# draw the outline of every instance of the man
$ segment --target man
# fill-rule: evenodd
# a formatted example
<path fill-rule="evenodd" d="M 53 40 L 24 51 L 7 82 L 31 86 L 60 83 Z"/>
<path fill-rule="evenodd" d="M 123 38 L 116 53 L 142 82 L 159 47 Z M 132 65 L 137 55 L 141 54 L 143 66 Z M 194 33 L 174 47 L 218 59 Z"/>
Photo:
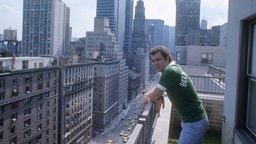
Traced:
<path fill-rule="evenodd" d="M 155 102 L 157 107 L 157 108 L 161 109 L 160 108 L 163 103 L 164 105 L 163 94 L 166 90 L 168 97 L 172 103 L 176 110 L 182 122 L 181 124 L 182 130 L 180 134 L 179 140 L 179 144 L 203 144 L 203 137 L 208 127 L 208 120 L 206 112 L 203 107 L 202 102 L 198 97 L 196 90 L 195 90 L 191 80 L 186 73 L 182 70 L 180 66 L 175 63 L 172 59 L 169 53 L 167 48 L 162 46 L 156 46 L 150 50 L 149 57 L 154 67 L 157 71 L 162 73 L 159 83 L 156 86 L 146 93 L 144 95 L 142 99 L 142 110 L 144 111 L 145 105 L 151 101 Z"/>

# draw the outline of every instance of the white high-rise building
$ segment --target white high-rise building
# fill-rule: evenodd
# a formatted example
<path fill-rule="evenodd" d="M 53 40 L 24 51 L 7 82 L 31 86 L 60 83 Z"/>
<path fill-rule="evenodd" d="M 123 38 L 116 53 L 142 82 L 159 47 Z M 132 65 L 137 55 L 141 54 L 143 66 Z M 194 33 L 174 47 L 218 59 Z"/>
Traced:
<path fill-rule="evenodd" d="M 69 8 L 60 0 L 49 0 L 45 1 L 31 0 L 24 0 L 23 19 L 23 32 L 22 38 L 23 42 L 22 55 L 29 56 L 54 56 L 58 57 L 63 55 L 63 52 L 66 46 L 66 41 L 70 40 L 69 31 L 69 22 L 66 21 L 69 20 Z"/>
<path fill-rule="evenodd" d="M 207 20 L 206 19 L 202 19 L 201 22 L 201 29 L 207 29 Z"/>
<path fill-rule="evenodd" d="M 110 31 L 109 26 L 109 19 L 105 17 L 95 17 L 94 26 L 94 31 L 92 32 L 86 32 L 86 49 L 85 51 L 86 59 L 96 59 L 97 57 L 100 53 L 100 48 L 102 52 L 103 50 L 105 59 L 119 59 L 121 56 L 120 50 L 118 45 L 117 44 L 117 40 L 114 34 Z M 101 45 L 105 47 L 103 48 L 100 47 Z"/>

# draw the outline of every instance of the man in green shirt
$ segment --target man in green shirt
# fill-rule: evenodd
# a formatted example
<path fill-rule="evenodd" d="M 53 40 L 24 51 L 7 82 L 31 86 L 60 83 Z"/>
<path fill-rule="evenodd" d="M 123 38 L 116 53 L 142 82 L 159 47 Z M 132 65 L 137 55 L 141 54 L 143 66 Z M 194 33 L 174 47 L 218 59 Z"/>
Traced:
<path fill-rule="evenodd" d="M 155 102 L 158 109 L 160 109 L 161 105 L 164 104 L 163 94 L 166 90 L 168 97 L 174 106 L 182 122 L 181 125 L 182 129 L 179 140 L 179 144 L 203 144 L 203 137 L 208 127 L 208 120 L 207 115 L 200 99 L 199 99 L 196 91 L 189 76 L 182 70 L 180 66 L 175 63 L 172 59 L 169 53 L 167 48 L 162 46 L 156 46 L 150 50 L 149 56 L 151 61 L 153 65 L 157 71 L 162 73 L 159 83 L 149 91 L 145 93 L 142 99 L 142 110 L 144 110 L 145 105 L 151 101 Z"/>

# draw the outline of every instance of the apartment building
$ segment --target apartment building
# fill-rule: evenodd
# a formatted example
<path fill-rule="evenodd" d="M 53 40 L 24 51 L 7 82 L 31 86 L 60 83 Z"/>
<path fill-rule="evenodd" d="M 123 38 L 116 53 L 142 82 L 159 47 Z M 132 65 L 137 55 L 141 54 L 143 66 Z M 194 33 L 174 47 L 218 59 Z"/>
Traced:
<path fill-rule="evenodd" d="M 61 64 L 61 71 L 60 88 L 61 86 L 60 92 L 61 96 L 59 99 L 59 111 L 60 109 L 59 118 L 60 118 L 59 125 L 59 142 L 63 144 L 82 143 L 89 143 L 92 137 L 92 106 L 93 94 L 94 72 L 94 65 L 90 61 L 85 63 L 67 64 Z"/>
<path fill-rule="evenodd" d="M 22 143 L 26 143 L 30 144 L 35 143 L 56 144 L 59 142 L 57 138 L 59 130 L 58 129 L 58 114 L 59 82 L 58 84 L 60 72 L 58 66 L 47 67 L 42 63 L 42 67 L 38 68 L 20 67 L 22 68 L 16 67 L 18 69 L 4 69 L 0 74 L 0 139 L 0 143 L 8 143 L 13 144 Z M 8 66 L 8 60 L 3 61 L 2 58 L 0 59 L 2 67 L 4 64 L 6 67 L 13 68 L 19 63 L 13 63 L 12 66 Z M 10 61 L 13 61 L 12 58 L 9 58 Z M 28 60 L 22 60 L 26 62 L 27 64 Z M 33 67 L 34 66 L 38 63 L 34 63 Z M 32 66 L 31 64 L 26 66 Z"/>

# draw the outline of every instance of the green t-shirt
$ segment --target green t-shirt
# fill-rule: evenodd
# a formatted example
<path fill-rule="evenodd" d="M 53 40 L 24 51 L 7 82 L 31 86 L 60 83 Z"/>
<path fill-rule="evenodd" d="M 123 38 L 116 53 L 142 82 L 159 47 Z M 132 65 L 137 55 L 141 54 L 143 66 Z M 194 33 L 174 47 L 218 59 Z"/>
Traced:
<path fill-rule="evenodd" d="M 163 72 L 159 82 L 160 86 L 160 87 L 164 87 L 168 96 L 170 100 L 174 106 L 178 114 L 183 122 L 194 122 L 199 120 L 205 117 L 206 113 L 203 107 L 202 102 L 198 97 L 197 93 L 193 85 L 191 80 L 186 73 L 182 70 L 180 66 L 175 64 L 169 64 L 165 69 Z"/>

